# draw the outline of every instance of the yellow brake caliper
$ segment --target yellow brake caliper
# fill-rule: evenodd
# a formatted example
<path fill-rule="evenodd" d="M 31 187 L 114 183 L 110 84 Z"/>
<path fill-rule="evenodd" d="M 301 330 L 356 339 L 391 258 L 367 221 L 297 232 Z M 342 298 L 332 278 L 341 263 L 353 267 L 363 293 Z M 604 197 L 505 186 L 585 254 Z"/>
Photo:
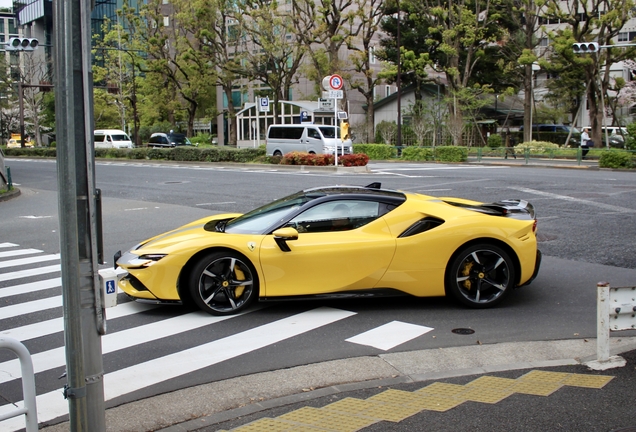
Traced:
<path fill-rule="evenodd" d="M 468 276 L 469 276 L 471 270 L 474 264 L 475 263 L 471 262 L 465 264 L 462 271 L 462 275 L 467 277 Z M 472 284 L 470 280 L 471 279 L 467 279 L 463 281 L 463 286 L 468 290 L 472 289 Z"/>
<path fill-rule="evenodd" d="M 245 280 L 245 275 L 243 271 L 237 266 L 235 266 L 234 271 L 236 279 L 241 281 Z M 242 285 L 238 286 L 235 290 L 235 297 L 239 299 L 242 295 L 246 286 Z"/>

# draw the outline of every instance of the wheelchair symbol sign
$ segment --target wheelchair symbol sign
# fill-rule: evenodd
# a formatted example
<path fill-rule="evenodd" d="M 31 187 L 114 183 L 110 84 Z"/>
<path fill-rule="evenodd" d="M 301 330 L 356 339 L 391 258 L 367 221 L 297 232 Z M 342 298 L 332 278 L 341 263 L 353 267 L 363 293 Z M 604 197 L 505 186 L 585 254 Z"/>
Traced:
<path fill-rule="evenodd" d="M 113 280 L 107 280 L 106 283 L 106 294 L 114 294 L 116 291 L 115 285 L 115 281 Z"/>

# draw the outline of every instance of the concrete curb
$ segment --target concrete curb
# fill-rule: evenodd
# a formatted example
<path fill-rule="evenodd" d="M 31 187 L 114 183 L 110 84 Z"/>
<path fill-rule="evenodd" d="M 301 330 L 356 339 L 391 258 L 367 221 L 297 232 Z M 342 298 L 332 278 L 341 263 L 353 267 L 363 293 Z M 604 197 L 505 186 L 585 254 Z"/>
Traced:
<path fill-rule="evenodd" d="M 18 189 L 14 187 L 9 191 L 2 193 L 0 193 L 0 202 L 6 201 L 16 197 L 20 195 L 21 193 L 22 192 Z"/>
<path fill-rule="evenodd" d="M 551 341 L 515 342 L 486 345 L 440 348 L 337 360 L 260 373 L 196 386 L 128 403 L 106 410 L 106 421 L 109 432 L 142 431 L 185 432 L 193 431 L 232 419 L 262 411 L 344 392 L 380 387 L 513 370 L 584 364 L 584 360 L 596 357 L 596 338 Z M 611 351 L 613 355 L 636 349 L 636 337 L 611 337 Z M 68 421 L 40 429 L 47 432 L 67 432 Z"/>

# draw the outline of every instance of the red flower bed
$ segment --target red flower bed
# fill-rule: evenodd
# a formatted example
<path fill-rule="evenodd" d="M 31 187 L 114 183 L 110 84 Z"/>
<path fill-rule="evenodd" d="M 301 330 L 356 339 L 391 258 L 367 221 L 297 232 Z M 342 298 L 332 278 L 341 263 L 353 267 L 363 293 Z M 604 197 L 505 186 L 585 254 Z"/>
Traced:
<path fill-rule="evenodd" d="M 335 161 L 334 155 L 324 154 L 313 154 L 301 152 L 292 152 L 285 154 L 280 163 L 287 165 L 302 165 L 323 166 L 334 165 Z M 369 159 L 366 154 L 352 154 L 340 156 L 338 159 L 339 165 L 350 167 L 353 166 L 366 166 Z"/>

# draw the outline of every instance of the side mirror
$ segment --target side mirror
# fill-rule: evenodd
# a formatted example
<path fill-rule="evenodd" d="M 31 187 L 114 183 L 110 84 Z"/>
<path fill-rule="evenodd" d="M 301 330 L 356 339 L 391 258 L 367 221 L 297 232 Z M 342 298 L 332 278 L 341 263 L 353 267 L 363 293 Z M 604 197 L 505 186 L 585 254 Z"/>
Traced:
<path fill-rule="evenodd" d="M 289 227 L 284 227 L 286 228 L 281 228 L 273 232 L 274 239 L 279 247 L 283 252 L 292 252 L 287 242 L 288 241 L 298 240 L 298 232 L 296 229 Z"/>

